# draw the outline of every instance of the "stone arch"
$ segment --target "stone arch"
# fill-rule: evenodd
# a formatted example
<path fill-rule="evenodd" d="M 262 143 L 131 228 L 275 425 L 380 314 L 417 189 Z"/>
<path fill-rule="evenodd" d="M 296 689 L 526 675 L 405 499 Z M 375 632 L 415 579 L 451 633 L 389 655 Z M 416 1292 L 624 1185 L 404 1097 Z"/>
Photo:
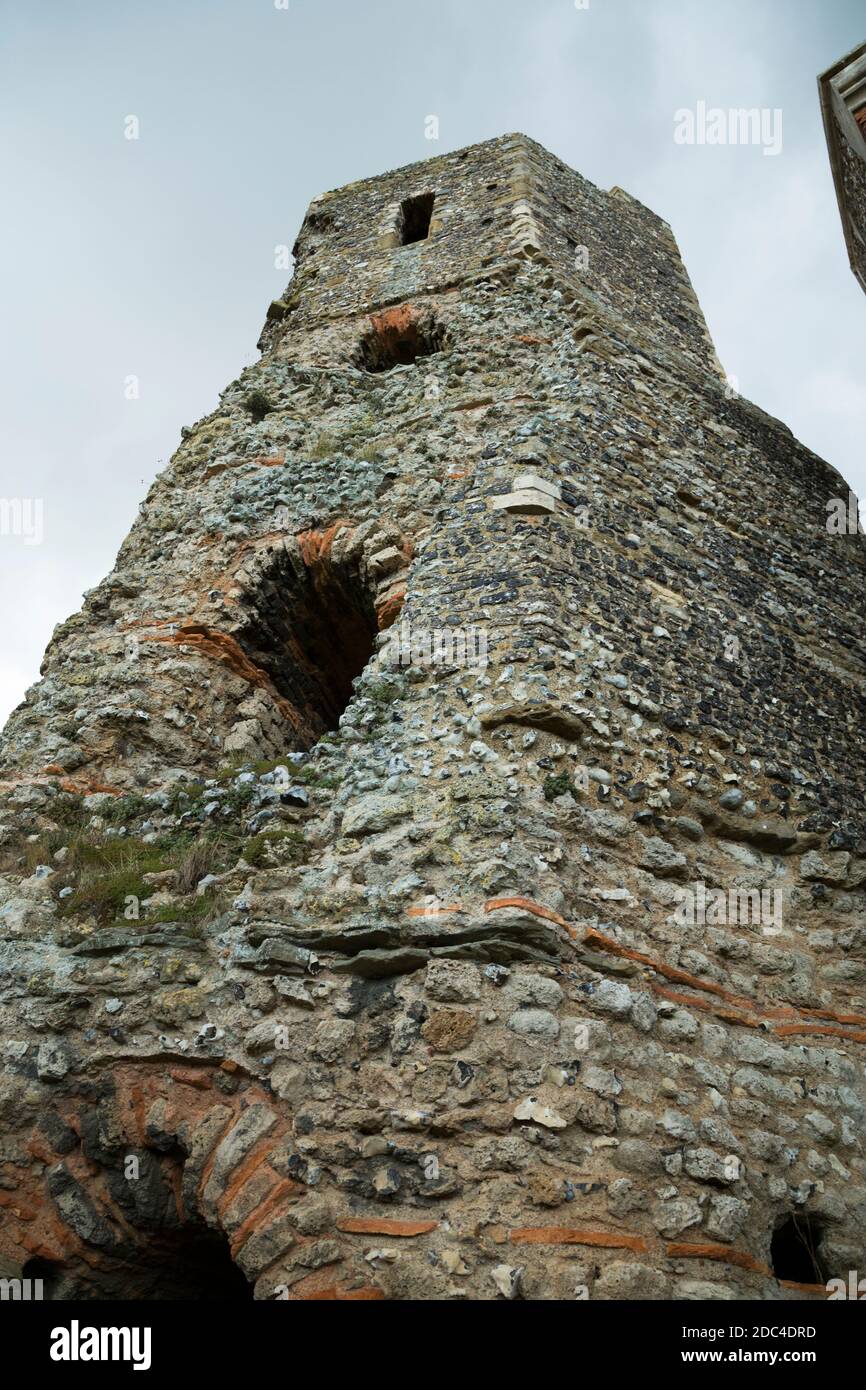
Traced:
<path fill-rule="evenodd" d="M 292 1209 L 305 1192 L 303 1183 L 291 1175 L 291 1119 L 271 1107 L 269 1094 L 258 1084 L 220 1066 L 172 1067 L 122 1065 L 95 1085 L 84 1082 L 64 1090 L 44 1112 L 28 1144 L 32 1162 L 5 1199 L 0 1236 L 0 1262 L 23 1278 L 41 1278 L 46 1299 L 202 1299 L 210 1301 L 273 1295 L 272 1288 L 284 1279 L 287 1292 L 293 1277 L 281 1262 L 306 1239 L 293 1222 Z"/>
<path fill-rule="evenodd" d="M 308 748 L 326 732 L 335 729 L 353 694 L 353 684 L 375 652 L 377 634 L 392 624 L 402 604 L 412 546 L 396 527 L 383 522 L 361 528 L 341 519 L 325 529 L 307 531 L 262 549 L 237 578 L 237 618 L 231 637 L 244 657 L 259 698 L 243 702 L 238 719 L 225 741 L 226 752 L 266 754 L 267 732 L 260 715 L 263 694 L 282 720 L 267 720 L 282 752 L 288 723 L 295 747 Z"/>
<path fill-rule="evenodd" d="M 336 1193 L 298 1143 L 295 1108 L 234 1062 L 199 1059 L 189 1062 L 165 1053 L 146 1062 L 106 1058 L 95 1074 L 72 1073 L 46 1086 L 36 1121 L 0 1162 L 0 1278 L 43 1280 L 42 1298 L 65 1300 L 201 1300 L 374 1301 L 388 1296 L 363 1256 L 367 1235 L 416 1238 L 436 1229 L 438 1221 L 355 1218 L 343 1194 Z"/>
<path fill-rule="evenodd" d="M 142 632 L 140 642 L 172 645 L 184 657 L 193 659 L 202 676 L 197 684 L 196 761 L 201 768 L 224 761 L 226 755 L 263 759 L 310 748 L 324 733 L 335 728 L 353 693 L 353 683 L 374 653 L 377 634 L 392 624 L 402 606 L 413 544 L 385 517 L 358 524 L 343 518 L 326 527 L 289 535 L 275 532 L 245 546 L 214 597 L 203 600 L 195 616 Z M 201 730 L 206 730 L 213 748 L 206 753 Z"/>

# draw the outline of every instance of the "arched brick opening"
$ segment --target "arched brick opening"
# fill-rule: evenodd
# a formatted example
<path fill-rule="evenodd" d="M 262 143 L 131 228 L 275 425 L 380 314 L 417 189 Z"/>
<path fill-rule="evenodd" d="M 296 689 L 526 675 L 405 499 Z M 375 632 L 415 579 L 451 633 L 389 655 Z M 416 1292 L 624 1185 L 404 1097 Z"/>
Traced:
<path fill-rule="evenodd" d="M 378 530 L 368 525 L 361 534 L 350 520 L 340 520 L 323 529 L 307 531 L 263 546 L 245 565 L 234 593 L 237 617 L 228 633 L 209 642 L 212 652 L 266 698 L 277 724 L 270 729 L 275 751 L 250 731 L 250 703 L 243 701 L 225 746 L 228 752 L 244 751 L 260 757 L 292 747 L 305 750 L 337 725 L 354 692 L 354 683 L 374 654 L 377 634 L 394 622 L 403 602 L 412 546 L 396 527 L 384 518 Z"/>
<path fill-rule="evenodd" d="M 379 1300 L 386 1295 L 363 1260 L 362 1236 L 369 1228 L 382 1235 L 412 1235 L 435 1228 L 435 1221 L 412 1225 L 345 1220 L 308 1182 L 308 1165 L 296 1147 L 293 1114 L 264 1086 L 231 1063 L 118 1063 L 93 1080 L 80 1077 L 52 1085 L 36 1124 L 22 1146 L 30 1161 L 0 1159 L 0 1272 L 11 1278 L 43 1279 L 43 1299 L 222 1301 L 241 1299 L 330 1300 Z"/>
<path fill-rule="evenodd" d="M 333 555 L 334 528 L 329 532 L 301 535 L 297 551 L 282 547 L 274 549 L 241 599 L 244 615 L 236 640 L 254 666 L 267 676 L 279 698 L 298 715 L 300 744 L 308 746 L 328 730 L 334 730 L 353 693 L 353 683 L 373 654 L 377 625 L 375 589 L 356 562 Z"/>
<path fill-rule="evenodd" d="M 28 1143 L 34 1161 L 28 1170 L 6 1173 L 0 1225 L 0 1260 L 24 1279 L 41 1280 L 45 1300 L 232 1301 L 253 1298 L 256 1281 L 296 1242 L 287 1225 L 287 1211 L 303 1189 L 286 1175 L 286 1140 L 291 1122 L 267 1105 L 267 1096 L 255 1082 L 239 1084 L 219 1068 L 173 1069 L 121 1067 L 95 1084 L 58 1089 L 54 1105 L 48 1105 Z"/>

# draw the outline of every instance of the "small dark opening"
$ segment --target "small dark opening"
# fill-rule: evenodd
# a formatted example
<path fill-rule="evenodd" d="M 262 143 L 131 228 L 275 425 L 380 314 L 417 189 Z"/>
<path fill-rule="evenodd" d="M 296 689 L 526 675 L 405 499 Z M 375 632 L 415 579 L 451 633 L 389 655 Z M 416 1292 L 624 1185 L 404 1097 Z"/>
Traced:
<path fill-rule="evenodd" d="M 401 217 L 400 221 L 401 239 L 403 245 L 415 243 L 428 238 L 435 199 L 435 193 L 427 193 L 406 199 L 401 206 Z"/>
<path fill-rule="evenodd" d="M 134 1297 L 150 1301 L 241 1301 L 254 1299 L 254 1289 L 232 1259 L 228 1242 L 223 1234 L 209 1229 L 188 1226 L 168 1237 L 157 1237 L 144 1262 L 137 1254 L 137 1290 Z M 121 1292 L 118 1297 L 130 1296 Z"/>
<path fill-rule="evenodd" d="M 299 573 L 284 553 L 277 555 L 266 585 L 244 598 L 250 614 L 238 641 L 254 663 L 268 674 L 279 694 L 288 700 L 301 717 L 308 736 L 299 739 L 304 746 L 310 746 L 327 731 L 334 730 L 353 695 L 353 683 L 372 656 L 378 627 L 371 594 L 354 569 L 326 558 L 315 558 Z"/>
<path fill-rule="evenodd" d="M 829 1275 L 820 1252 L 820 1244 L 824 1231 L 822 1223 L 806 1213 L 792 1213 L 777 1226 L 773 1234 L 771 1244 L 771 1264 L 777 1279 L 807 1284 L 826 1284 Z"/>
<path fill-rule="evenodd" d="M 413 318 L 406 316 L 395 316 L 392 321 L 375 323 L 373 328 L 362 338 L 353 359 L 356 366 L 370 373 L 387 371 L 398 365 L 412 365 L 420 358 L 441 351 L 445 346 L 445 330 L 431 318 Z"/>
<path fill-rule="evenodd" d="M 300 664 L 309 679 L 312 703 L 326 730 L 335 730 L 353 695 L 353 683 L 371 658 L 377 629 L 375 613 L 366 595 L 342 581 L 342 577 L 331 574 L 326 578 L 318 577 L 295 611 L 295 635 L 299 648 Z"/>
<path fill-rule="evenodd" d="M 30 1298 L 35 1300 L 37 1296 L 35 1281 L 41 1281 L 41 1297 L 45 1302 L 57 1296 L 57 1291 L 62 1279 L 62 1268 L 57 1264 L 41 1257 L 33 1257 L 25 1263 L 22 1269 L 22 1280 L 31 1282 Z"/>
<path fill-rule="evenodd" d="M 112 1252 L 104 1256 L 100 1266 L 92 1268 L 67 1267 L 39 1258 L 28 1260 L 22 1272 L 22 1278 L 43 1281 L 41 1293 L 44 1301 L 84 1300 L 117 1301 L 241 1301 L 254 1299 L 254 1289 L 232 1259 L 228 1241 L 223 1233 L 202 1226 L 190 1225 L 176 1230 L 161 1229 L 150 1233 L 147 1243 L 129 1246 L 125 1252 Z"/>

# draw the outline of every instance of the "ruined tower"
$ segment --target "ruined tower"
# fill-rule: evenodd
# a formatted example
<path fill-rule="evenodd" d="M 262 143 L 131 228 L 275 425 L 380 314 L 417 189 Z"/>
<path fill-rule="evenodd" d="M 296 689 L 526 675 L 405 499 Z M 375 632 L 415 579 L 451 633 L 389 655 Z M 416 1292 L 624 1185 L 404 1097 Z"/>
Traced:
<path fill-rule="evenodd" d="M 294 279 L 266 316 L 259 359 L 185 437 L 149 495 L 110 575 L 51 639 L 42 674 L 0 740 L 0 1019 L 2 1026 L 0 1250 L 4 1271 L 42 1277 L 52 1297 L 192 1297 L 457 1299 L 819 1298 L 828 1279 L 866 1268 L 866 914 L 863 612 L 866 547 L 847 517 L 843 479 L 725 381 L 668 224 L 619 189 L 603 193 L 524 136 L 508 136 L 317 197 L 297 238 Z"/>

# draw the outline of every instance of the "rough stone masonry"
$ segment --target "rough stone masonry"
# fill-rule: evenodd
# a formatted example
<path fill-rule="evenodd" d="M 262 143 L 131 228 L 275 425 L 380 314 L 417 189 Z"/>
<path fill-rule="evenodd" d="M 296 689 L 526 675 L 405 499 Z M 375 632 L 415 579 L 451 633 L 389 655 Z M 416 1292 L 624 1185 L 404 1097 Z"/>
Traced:
<path fill-rule="evenodd" d="M 0 1273 L 42 1279 L 49 1297 L 329 1299 L 812 1299 L 866 1264 L 866 844 L 864 840 L 864 537 L 827 529 L 828 504 L 849 494 L 839 475 L 726 383 L 668 225 L 618 188 L 603 193 L 527 138 L 515 134 L 325 194 L 313 200 L 297 241 L 294 279 L 266 316 L 260 357 L 193 428 L 151 490 L 109 576 L 52 636 L 42 673 L 0 739 L 0 1124 Z"/>

